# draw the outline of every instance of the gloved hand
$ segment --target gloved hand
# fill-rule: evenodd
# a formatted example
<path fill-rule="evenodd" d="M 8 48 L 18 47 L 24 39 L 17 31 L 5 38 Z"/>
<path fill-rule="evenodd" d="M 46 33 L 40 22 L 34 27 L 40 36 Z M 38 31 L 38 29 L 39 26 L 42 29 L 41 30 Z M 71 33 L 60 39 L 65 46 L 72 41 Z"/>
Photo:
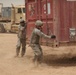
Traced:
<path fill-rule="evenodd" d="M 55 39 L 57 37 L 55 35 L 51 35 L 51 39 Z"/>

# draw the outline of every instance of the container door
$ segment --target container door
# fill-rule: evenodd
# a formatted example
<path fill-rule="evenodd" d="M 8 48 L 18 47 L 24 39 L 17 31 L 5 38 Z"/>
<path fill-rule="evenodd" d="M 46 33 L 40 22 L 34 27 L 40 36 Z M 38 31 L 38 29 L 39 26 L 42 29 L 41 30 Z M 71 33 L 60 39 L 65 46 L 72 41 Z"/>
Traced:
<path fill-rule="evenodd" d="M 72 1 L 63 0 L 63 1 L 60 0 L 60 6 L 59 4 L 60 8 L 60 14 L 59 12 L 60 16 L 60 41 L 69 41 L 70 37 L 69 29 L 71 28 L 75 28 L 74 22 L 75 24 L 74 19 L 76 17 L 75 14 L 75 7 L 74 9 L 75 5 L 74 3 L 76 3 L 76 2 Z"/>
<path fill-rule="evenodd" d="M 37 0 L 27 0 L 26 3 L 26 16 L 27 20 L 26 18 L 28 24 L 27 27 L 27 33 L 28 41 L 30 38 L 30 36 L 35 24 L 36 19 L 37 21 L 38 15 L 38 7 L 37 9 L 38 4 Z"/>
<path fill-rule="evenodd" d="M 42 20 L 44 24 L 43 28 L 43 32 L 48 35 L 51 35 L 53 32 L 53 1 L 51 0 L 41 0 L 41 16 L 40 14 L 41 20 Z M 47 40 L 42 40 L 42 42 L 46 42 L 47 45 L 49 41 Z"/>
<path fill-rule="evenodd" d="M 44 25 L 42 30 L 45 34 L 50 35 L 51 35 L 52 32 L 53 34 L 53 1 L 51 0 L 26 0 L 26 12 L 27 10 L 26 14 L 27 24 L 28 22 L 27 29 L 27 37 L 29 38 L 34 27 L 35 23 L 36 20 L 40 20 L 43 21 Z M 41 43 L 42 42 L 48 43 L 48 40 L 41 39 Z M 28 40 L 29 40 L 29 39 L 28 38 Z"/>
<path fill-rule="evenodd" d="M 36 20 L 37 16 L 37 1 L 35 0 L 29 0 L 28 2 L 27 9 L 28 15 L 27 13 L 28 18 L 27 16 L 28 21 L 31 21 Z"/>

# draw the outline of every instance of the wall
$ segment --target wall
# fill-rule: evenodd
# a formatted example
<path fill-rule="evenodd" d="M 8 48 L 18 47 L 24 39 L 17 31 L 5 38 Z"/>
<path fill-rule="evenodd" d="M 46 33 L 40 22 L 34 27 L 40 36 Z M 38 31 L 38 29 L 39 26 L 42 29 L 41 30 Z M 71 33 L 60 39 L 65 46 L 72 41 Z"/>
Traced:
<path fill-rule="evenodd" d="M 57 37 L 57 41 L 61 42 L 65 42 L 76 41 L 75 38 L 76 37 L 75 35 L 72 39 L 70 36 L 70 28 L 72 29 L 76 29 L 76 9 L 75 11 L 76 5 L 76 1 L 59 0 L 58 0 L 26 0 L 26 18 L 28 23 L 27 28 L 27 35 L 30 40 L 30 36 L 33 29 L 35 25 L 35 21 L 38 19 L 42 20 L 44 24 L 43 29 L 42 31 L 46 34 L 48 35 L 55 34 Z M 50 41 L 52 40 L 47 40 L 41 39 L 41 42 L 45 42 L 46 44 L 47 45 L 52 42 Z"/>

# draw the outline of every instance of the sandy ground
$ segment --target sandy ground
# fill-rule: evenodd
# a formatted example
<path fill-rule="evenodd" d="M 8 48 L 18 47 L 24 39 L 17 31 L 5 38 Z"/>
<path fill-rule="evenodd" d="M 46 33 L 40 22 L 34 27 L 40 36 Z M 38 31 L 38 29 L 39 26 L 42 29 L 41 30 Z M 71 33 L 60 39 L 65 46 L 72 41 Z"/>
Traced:
<path fill-rule="evenodd" d="M 27 45 L 26 55 L 22 58 L 20 56 L 16 58 L 14 57 L 15 55 L 15 51 L 17 40 L 17 35 L 15 34 L 10 34 L 0 33 L 0 75 L 76 75 L 76 57 L 75 59 L 76 55 L 76 48 L 75 46 L 63 47 L 55 48 L 44 46 L 42 46 L 44 55 L 42 64 L 41 64 L 37 66 L 36 66 L 32 63 L 33 53 L 32 49 Z"/>

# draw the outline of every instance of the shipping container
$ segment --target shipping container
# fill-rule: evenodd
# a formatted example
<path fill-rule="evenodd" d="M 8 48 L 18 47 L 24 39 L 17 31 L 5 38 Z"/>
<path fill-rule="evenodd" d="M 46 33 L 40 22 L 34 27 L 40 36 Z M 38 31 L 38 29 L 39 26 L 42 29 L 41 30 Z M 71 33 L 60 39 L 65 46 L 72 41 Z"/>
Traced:
<path fill-rule="evenodd" d="M 42 31 L 46 34 L 48 35 L 55 34 L 57 38 L 57 41 L 60 42 L 69 42 L 74 41 L 75 43 L 76 39 L 76 1 L 74 0 L 25 0 L 26 9 L 26 13 L 27 27 L 27 32 L 28 42 L 30 39 L 31 33 L 35 25 L 35 21 L 39 19 L 40 20 L 42 20 L 44 24 L 43 29 Z M 41 42 L 46 44 L 47 45 L 51 43 L 51 40 L 46 40 L 42 39 Z"/>

